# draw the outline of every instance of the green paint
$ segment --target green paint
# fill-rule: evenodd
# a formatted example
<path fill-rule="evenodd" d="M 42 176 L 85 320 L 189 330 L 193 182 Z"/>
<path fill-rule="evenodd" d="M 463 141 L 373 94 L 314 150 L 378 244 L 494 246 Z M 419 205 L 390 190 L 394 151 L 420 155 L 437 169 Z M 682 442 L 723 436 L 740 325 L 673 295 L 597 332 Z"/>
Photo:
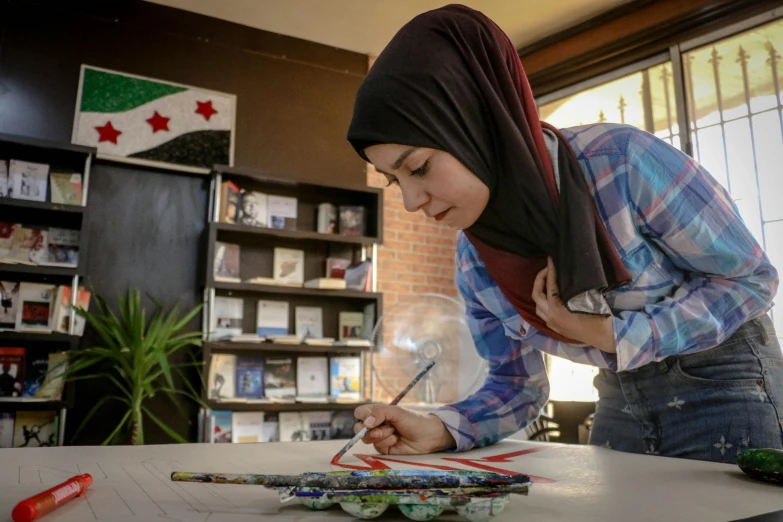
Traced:
<path fill-rule="evenodd" d="M 134 78 L 112 73 L 85 68 L 82 91 L 81 112 L 124 112 L 164 96 L 181 92 L 189 89 L 151 81 Z"/>
<path fill-rule="evenodd" d="M 301 503 L 307 507 L 311 509 L 318 510 L 325 510 L 330 508 L 337 503 L 326 496 L 321 497 L 298 497 Z M 300 489 L 303 491 L 317 491 L 313 488 L 306 488 L 304 487 Z"/>
<path fill-rule="evenodd" d="M 737 463 L 741 470 L 751 477 L 756 479 L 779 484 L 783 484 L 783 450 L 767 448 L 765 449 L 750 449 L 740 452 L 737 457 Z"/>
<path fill-rule="evenodd" d="M 419 504 L 399 504 L 400 511 L 408 518 L 417 521 L 428 521 L 433 519 L 440 515 L 444 511 L 444 507 L 435 505 Z"/>
<path fill-rule="evenodd" d="M 508 497 L 497 497 L 490 500 L 484 499 L 476 499 L 463 505 L 456 506 L 457 512 L 460 516 L 471 522 L 485 522 L 490 520 L 501 513 L 509 500 Z"/>
<path fill-rule="evenodd" d="M 378 517 L 385 512 L 389 505 L 386 503 L 361 503 L 341 502 L 340 505 L 343 510 L 352 515 L 358 518 L 365 519 L 373 519 Z"/>

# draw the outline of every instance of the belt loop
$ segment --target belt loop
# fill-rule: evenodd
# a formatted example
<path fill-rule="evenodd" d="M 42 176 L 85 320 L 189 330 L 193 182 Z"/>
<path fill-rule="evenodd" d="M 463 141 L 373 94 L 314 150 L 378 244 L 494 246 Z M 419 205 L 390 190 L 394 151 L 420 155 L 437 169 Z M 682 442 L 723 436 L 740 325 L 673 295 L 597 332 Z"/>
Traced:
<path fill-rule="evenodd" d="M 769 336 L 763 323 L 762 322 L 761 318 L 757 318 L 752 321 L 757 325 L 757 326 L 761 334 L 764 346 L 765 344 L 766 346 L 769 342 Z"/>

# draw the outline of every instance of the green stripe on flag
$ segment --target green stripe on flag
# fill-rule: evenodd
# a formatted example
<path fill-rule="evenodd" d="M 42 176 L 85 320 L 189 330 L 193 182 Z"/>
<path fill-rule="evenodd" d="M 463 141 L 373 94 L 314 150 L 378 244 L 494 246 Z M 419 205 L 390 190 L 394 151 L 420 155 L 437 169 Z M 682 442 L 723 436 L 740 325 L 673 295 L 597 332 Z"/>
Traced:
<path fill-rule="evenodd" d="M 189 89 L 155 82 L 148 80 L 139 79 L 86 68 L 84 72 L 81 105 L 81 112 L 120 112 L 129 110 L 164 96 L 181 92 Z"/>

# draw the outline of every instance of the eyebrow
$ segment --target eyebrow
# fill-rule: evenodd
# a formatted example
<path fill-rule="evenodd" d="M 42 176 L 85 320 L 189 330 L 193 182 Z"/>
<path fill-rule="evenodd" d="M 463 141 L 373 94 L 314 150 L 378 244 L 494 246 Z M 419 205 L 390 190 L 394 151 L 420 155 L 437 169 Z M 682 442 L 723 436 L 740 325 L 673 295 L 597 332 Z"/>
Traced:
<path fill-rule="evenodd" d="M 402 164 L 407 158 L 410 154 L 419 149 L 419 147 L 412 147 L 407 149 L 401 153 L 395 162 L 393 163 L 392 168 L 394 170 L 398 170 Z"/>

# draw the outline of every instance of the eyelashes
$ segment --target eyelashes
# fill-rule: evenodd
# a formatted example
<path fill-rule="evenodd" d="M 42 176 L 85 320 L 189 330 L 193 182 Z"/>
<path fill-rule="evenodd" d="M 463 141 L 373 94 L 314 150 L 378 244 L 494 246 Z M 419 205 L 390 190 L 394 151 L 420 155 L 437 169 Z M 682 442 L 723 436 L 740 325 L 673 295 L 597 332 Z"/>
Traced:
<path fill-rule="evenodd" d="M 424 176 L 427 172 L 429 168 L 429 160 L 426 160 L 422 165 L 422 166 L 414 170 L 411 170 L 410 173 L 413 176 Z M 399 185 L 399 182 L 397 178 L 393 178 L 387 183 L 386 187 L 394 185 Z"/>

